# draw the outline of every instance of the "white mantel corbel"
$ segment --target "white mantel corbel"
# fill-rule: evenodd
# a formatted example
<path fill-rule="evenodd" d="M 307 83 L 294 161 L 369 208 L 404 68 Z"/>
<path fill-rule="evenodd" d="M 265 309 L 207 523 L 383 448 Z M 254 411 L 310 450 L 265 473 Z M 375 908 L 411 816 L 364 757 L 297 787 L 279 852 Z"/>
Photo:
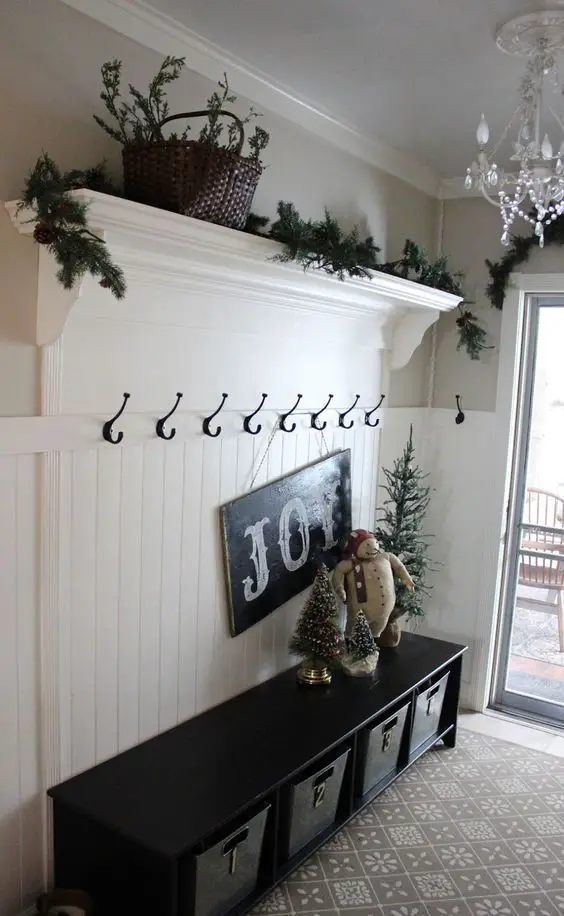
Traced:
<path fill-rule="evenodd" d="M 293 311 L 304 311 L 368 321 L 384 348 L 390 351 L 391 369 L 401 368 L 408 362 L 427 329 L 437 320 L 441 312 L 452 310 L 462 300 L 455 296 L 383 273 L 375 273 L 372 280 L 340 280 L 319 272 L 305 272 L 291 264 L 284 264 L 271 260 L 281 247 L 275 242 L 112 196 L 88 191 L 74 191 L 73 196 L 89 204 L 89 225 L 106 243 L 114 259 L 123 268 L 127 282 L 218 294 Z M 55 342 L 61 335 L 69 314 L 81 295 L 82 284 L 67 292 L 56 281 L 56 262 L 46 249 L 41 249 L 39 260 L 36 344 L 41 346 Z M 18 210 L 18 201 L 5 203 L 14 226 L 21 234 L 32 235 L 34 226 L 29 213 Z"/>

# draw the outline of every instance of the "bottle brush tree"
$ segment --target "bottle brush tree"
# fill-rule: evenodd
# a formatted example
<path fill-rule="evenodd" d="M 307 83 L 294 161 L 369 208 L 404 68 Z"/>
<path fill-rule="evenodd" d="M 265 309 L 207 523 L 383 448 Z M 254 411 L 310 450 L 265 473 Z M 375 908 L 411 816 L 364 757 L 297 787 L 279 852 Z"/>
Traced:
<path fill-rule="evenodd" d="M 396 581 L 396 605 L 388 622 L 392 622 L 402 616 L 421 617 L 424 613 L 424 600 L 430 593 L 430 587 L 425 580 L 433 565 L 428 553 L 430 535 L 426 534 L 423 529 L 430 498 L 430 487 L 423 483 L 427 476 L 416 464 L 411 426 L 409 436 L 401 456 L 395 460 L 392 469 L 382 469 L 386 482 L 382 487 L 386 494 L 381 511 L 380 525 L 376 533 L 383 550 L 394 554 L 402 560 L 415 582 L 416 588 L 414 592 L 409 591 L 403 583 Z"/>
<path fill-rule="evenodd" d="M 298 619 L 294 633 L 289 644 L 290 650 L 297 656 L 324 664 L 333 664 L 342 653 L 342 638 L 338 623 L 339 613 L 335 594 L 330 580 L 328 568 L 323 563 L 318 571 L 309 596 Z"/>
<path fill-rule="evenodd" d="M 350 660 L 354 662 L 362 661 L 377 652 L 377 647 L 367 619 L 363 611 L 359 611 L 354 622 L 352 631 L 347 641 L 347 649 Z"/>

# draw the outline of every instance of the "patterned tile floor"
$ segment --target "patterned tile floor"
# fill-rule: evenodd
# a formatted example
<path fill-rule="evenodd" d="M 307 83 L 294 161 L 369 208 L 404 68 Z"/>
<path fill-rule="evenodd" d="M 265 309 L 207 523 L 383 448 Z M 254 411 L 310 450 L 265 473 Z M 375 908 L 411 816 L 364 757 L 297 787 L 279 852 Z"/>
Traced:
<path fill-rule="evenodd" d="M 564 759 L 485 735 L 461 730 L 456 750 L 440 747 L 428 753 L 254 910 L 257 916 L 286 916 L 343 913 L 349 916 L 553 916 L 564 913 Z"/>

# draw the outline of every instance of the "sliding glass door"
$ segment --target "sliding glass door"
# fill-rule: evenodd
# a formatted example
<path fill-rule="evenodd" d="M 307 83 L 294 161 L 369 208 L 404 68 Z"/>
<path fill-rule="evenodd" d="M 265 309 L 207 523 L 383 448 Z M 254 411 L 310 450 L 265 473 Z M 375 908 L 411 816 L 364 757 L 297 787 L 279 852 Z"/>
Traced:
<path fill-rule="evenodd" d="M 530 297 L 525 314 L 515 441 L 506 540 L 502 619 L 498 643 L 498 659 L 493 698 L 494 706 L 526 716 L 564 723 L 564 297 Z"/>

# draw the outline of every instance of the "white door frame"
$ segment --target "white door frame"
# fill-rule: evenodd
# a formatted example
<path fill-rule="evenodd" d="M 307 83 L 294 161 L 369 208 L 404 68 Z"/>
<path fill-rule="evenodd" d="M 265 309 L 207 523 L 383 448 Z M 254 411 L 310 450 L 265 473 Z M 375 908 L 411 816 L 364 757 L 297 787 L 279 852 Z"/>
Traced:
<path fill-rule="evenodd" d="M 513 274 L 504 305 L 499 352 L 498 377 L 496 398 L 494 446 L 490 457 L 494 499 L 489 530 L 485 533 L 494 560 L 484 571 L 483 591 L 487 600 L 478 603 L 483 609 L 476 623 L 476 648 L 472 683 L 467 695 L 470 708 L 482 712 L 489 706 L 495 659 L 496 642 L 501 613 L 501 592 L 503 580 L 503 565 L 510 483 L 513 459 L 521 348 L 523 331 L 525 302 L 527 295 L 564 294 L 564 274 Z"/>

